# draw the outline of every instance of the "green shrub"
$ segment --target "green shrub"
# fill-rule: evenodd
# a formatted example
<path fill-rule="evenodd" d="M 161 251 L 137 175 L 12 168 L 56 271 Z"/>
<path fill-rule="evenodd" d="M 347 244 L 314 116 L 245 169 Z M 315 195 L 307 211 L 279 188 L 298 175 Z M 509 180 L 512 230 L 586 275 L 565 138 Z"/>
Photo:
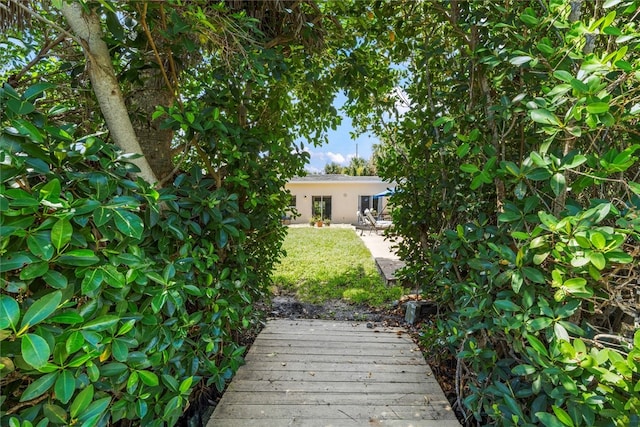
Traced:
<path fill-rule="evenodd" d="M 6 125 L 0 134 L 2 181 L 0 196 L 0 341 L 2 425 L 105 425 L 127 419 L 146 426 L 172 425 L 178 419 L 195 389 L 214 384 L 220 391 L 242 362 L 243 348 L 234 342 L 236 332 L 251 324 L 253 300 L 264 292 L 268 281 L 263 273 L 278 255 L 281 232 L 271 232 L 271 238 L 262 238 L 253 228 L 258 222 L 268 234 L 270 224 L 279 227 L 279 213 L 264 214 L 257 199 L 250 213 L 242 206 L 238 192 L 219 187 L 196 168 L 177 177 L 171 186 L 157 190 L 129 175 L 136 170 L 116 148 L 95 136 L 75 137 L 73 127 L 53 123 L 35 109 L 33 101 L 41 92 L 35 87 L 20 95 L 7 86 L 0 92 L 0 121 Z"/>
<path fill-rule="evenodd" d="M 639 421 L 640 401 L 640 331 L 625 334 L 611 319 L 628 295 L 628 284 L 617 279 L 622 276 L 635 277 L 638 261 L 628 254 L 639 244 L 640 228 L 637 217 L 638 201 L 634 194 L 625 209 L 618 209 L 611 201 L 593 200 L 584 208 L 575 200 L 568 201 L 568 207 L 558 219 L 540 207 L 544 191 L 533 196 L 510 200 L 499 218 L 498 226 L 491 225 L 486 217 L 445 232 L 443 241 L 431 254 L 435 287 L 445 290 L 439 299 L 450 307 L 451 313 L 439 322 L 440 336 L 458 358 L 462 373 L 467 368 L 473 375 L 458 375 L 458 386 L 463 403 L 477 421 L 510 425 L 539 423 L 554 426 L 630 425 Z M 526 173 L 545 168 L 524 161 L 531 166 Z M 498 173 L 506 173 L 514 165 L 505 165 Z"/>

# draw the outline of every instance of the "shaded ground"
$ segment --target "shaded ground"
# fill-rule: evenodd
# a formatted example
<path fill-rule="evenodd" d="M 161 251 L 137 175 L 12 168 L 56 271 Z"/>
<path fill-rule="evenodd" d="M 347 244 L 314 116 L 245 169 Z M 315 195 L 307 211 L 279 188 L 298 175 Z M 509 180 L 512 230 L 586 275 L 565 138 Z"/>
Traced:
<path fill-rule="evenodd" d="M 268 315 L 272 317 L 296 319 L 300 318 L 345 321 L 387 322 L 391 325 L 399 325 L 402 319 L 396 312 L 397 305 L 384 309 L 373 309 L 365 305 L 349 304 L 340 300 L 327 302 L 323 304 L 313 304 L 300 302 L 294 296 L 278 296 L 273 299 Z"/>
<path fill-rule="evenodd" d="M 266 317 L 297 319 L 317 319 L 345 321 L 371 322 L 373 327 L 379 324 L 390 326 L 406 326 L 404 319 L 404 310 L 399 303 L 392 304 L 385 308 L 372 308 L 365 305 L 349 304 L 341 300 L 335 300 L 320 304 L 314 304 L 302 302 L 289 295 L 282 295 L 273 297 L 271 304 L 259 307 Z M 423 324 L 431 321 L 427 318 L 408 328 L 416 343 L 421 349 L 426 359 L 460 421 L 462 417 L 455 407 L 455 359 L 449 355 L 434 355 L 431 349 L 424 349 L 419 340 Z M 183 427 L 205 427 L 214 409 L 222 395 L 213 387 L 202 391 L 198 398 L 185 413 L 177 425 Z M 243 345 L 250 347 L 263 326 L 257 325 L 241 337 L 239 341 Z"/>

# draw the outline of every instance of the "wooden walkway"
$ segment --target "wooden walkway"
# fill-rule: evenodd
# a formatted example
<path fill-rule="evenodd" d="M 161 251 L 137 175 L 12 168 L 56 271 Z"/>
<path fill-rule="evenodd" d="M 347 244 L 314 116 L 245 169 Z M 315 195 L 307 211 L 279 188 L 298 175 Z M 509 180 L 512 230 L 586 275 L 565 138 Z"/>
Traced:
<path fill-rule="evenodd" d="M 317 427 L 384 426 L 447 427 L 460 425 L 420 351 L 402 328 L 386 328 L 364 323 L 311 320 L 289 320 L 280 319 L 269 321 L 248 352 L 245 365 L 241 367 L 221 399 L 206 427 L 302 426 Z"/>

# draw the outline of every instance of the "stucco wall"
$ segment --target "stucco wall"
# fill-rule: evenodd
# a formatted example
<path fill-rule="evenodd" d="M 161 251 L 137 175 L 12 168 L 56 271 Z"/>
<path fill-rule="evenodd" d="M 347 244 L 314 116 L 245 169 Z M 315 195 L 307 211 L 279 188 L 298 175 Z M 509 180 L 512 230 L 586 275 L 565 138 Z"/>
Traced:
<path fill-rule="evenodd" d="M 312 204 L 313 196 L 330 196 L 332 208 L 331 217 L 331 221 L 336 224 L 343 223 L 357 223 L 357 217 L 356 213 L 359 208 L 360 196 L 371 196 L 385 191 L 393 186 L 388 183 L 382 182 L 334 182 L 330 183 L 322 182 L 290 182 L 286 186 L 293 196 L 296 196 L 296 209 L 302 215 L 292 220 L 292 223 L 308 223 L 312 215 Z M 387 206 L 387 199 L 385 196 L 382 201 L 383 206 Z"/>

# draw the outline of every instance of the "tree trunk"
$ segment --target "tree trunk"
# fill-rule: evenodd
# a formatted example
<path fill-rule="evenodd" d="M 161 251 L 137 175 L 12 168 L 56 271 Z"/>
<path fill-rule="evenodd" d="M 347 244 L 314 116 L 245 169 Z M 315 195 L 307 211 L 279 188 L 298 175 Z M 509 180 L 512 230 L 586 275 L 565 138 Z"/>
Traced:
<path fill-rule="evenodd" d="M 170 129 L 161 129 L 160 125 L 163 119 L 152 120 L 152 116 L 157 106 L 170 106 L 174 99 L 173 95 L 167 87 L 160 71 L 155 67 L 140 71 L 140 78 L 142 85 L 133 85 L 126 98 L 126 104 L 130 113 L 131 121 L 143 152 L 150 166 L 158 178 L 162 180 L 170 175 L 174 168 L 172 157 L 172 143 L 174 132 Z"/>
<path fill-rule="evenodd" d="M 99 18 L 95 13 L 85 14 L 80 4 L 62 2 L 62 11 L 72 30 L 82 42 L 82 46 L 87 62 L 87 70 L 91 81 L 92 87 L 113 140 L 125 153 L 143 154 L 127 111 L 121 91 L 116 78 L 107 46 L 104 41 Z M 140 168 L 139 176 L 152 185 L 157 182 L 156 176 L 145 156 L 130 161 Z"/>

